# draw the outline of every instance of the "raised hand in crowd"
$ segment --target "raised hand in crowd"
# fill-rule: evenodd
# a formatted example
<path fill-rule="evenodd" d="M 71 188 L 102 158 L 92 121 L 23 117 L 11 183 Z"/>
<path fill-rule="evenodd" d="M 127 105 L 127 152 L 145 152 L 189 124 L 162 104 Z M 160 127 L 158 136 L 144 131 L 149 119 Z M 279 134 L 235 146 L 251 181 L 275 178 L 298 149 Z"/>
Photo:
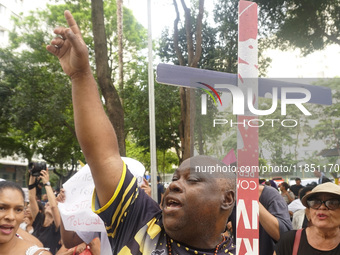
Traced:
<path fill-rule="evenodd" d="M 58 27 L 54 32 L 57 36 L 47 47 L 48 51 L 57 56 L 65 73 L 71 78 L 75 125 L 77 137 L 87 162 L 90 167 L 95 186 L 93 208 L 105 223 L 113 254 L 154 254 L 166 251 L 170 254 L 192 254 L 209 249 L 215 254 L 233 254 L 235 248 L 230 238 L 222 235 L 235 202 L 236 177 L 234 173 L 217 174 L 213 177 L 202 173 L 193 173 L 194 166 L 204 167 L 225 165 L 218 160 L 207 156 L 198 156 L 185 160 L 175 172 L 173 180 L 164 195 L 163 213 L 158 204 L 137 186 L 137 181 L 120 157 L 117 138 L 113 127 L 104 110 L 94 77 L 90 68 L 87 49 L 75 20 L 69 11 L 64 12 L 69 28 Z"/>
<path fill-rule="evenodd" d="M 64 71 L 72 79 L 72 95 L 74 110 L 74 115 L 77 137 L 87 162 L 90 167 L 96 188 L 96 192 L 101 206 L 104 206 L 110 199 L 115 191 L 121 176 L 123 169 L 123 162 L 120 156 L 115 132 L 103 108 L 101 99 L 98 92 L 97 85 L 90 68 L 88 56 L 88 50 L 82 38 L 80 30 L 73 17 L 69 11 L 65 11 L 65 15 L 69 28 L 60 27 L 55 29 L 54 33 L 58 35 L 47 47 L 47 50 L 59 58 L 60 63 Z"/>
<path fill-rule="evenodd" d="M 145 191 L 145 193 L 151 197 L 151 188 L 148 183 L 148 181 L 144 178 L 143 177 L 143 182 L 140 187 Z"/>

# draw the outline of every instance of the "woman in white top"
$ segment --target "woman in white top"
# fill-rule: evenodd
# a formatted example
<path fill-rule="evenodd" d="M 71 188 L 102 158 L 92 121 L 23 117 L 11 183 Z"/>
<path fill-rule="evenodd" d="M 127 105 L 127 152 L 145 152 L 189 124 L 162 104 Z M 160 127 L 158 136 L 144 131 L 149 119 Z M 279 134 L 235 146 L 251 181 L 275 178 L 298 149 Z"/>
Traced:
<path fill-rule="evenodd" d="M 21 255 L 51 255 L 51 253 L 46 249 L 35 245 L 18 237 L 16 234 L 20 224 L 22 223 L 24 216 L 24 194 L 21 188 L 18 184 L 12 182 L 6 181 L 2 181 L 0 184 L 0 255 L 6 255 L 10 254 Z"/>
<path fill-rule="evenodd" d="M 33 220 L 30 208 L 30 204 L 28 204 L 25 209 L 24 215 L 24 219 L 22 223 L 20 224 L 20 228 L 21 228 L 30 234 L 33 234 L 34 229 L 33 228 L 32 223 L 33 225 Z"/>

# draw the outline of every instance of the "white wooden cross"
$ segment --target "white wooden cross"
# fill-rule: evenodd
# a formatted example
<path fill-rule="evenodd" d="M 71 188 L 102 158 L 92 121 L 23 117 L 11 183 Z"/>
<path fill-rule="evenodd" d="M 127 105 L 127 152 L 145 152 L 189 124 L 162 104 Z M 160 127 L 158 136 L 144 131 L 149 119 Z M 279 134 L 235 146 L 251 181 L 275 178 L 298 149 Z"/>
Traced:
<path fill-rule="evenodd" d="M 232 92 L 234 104 L 233 111 L 241 111 L 235 105 L 241 106 L 237 100 L 243 100 L 243 114 L 237 114 L 237 123 L 248 122 L 258 117 L 252 113 L 253 111 L 247 106 L 250 105 L 257 109 L 258 96 L 263 97 L 268 93 L 272 94 L 274 99 L 275 90 L 282 89 L 276 94 L 277 98 L 290 100 L 294 99 L 309 103 L 331 105 L 332 101 L 331 89 L 322 87 L 302 84 L 290 83 L 275 80 L 263 79 L 258 79 L 258 66 L 257 57 L 258 53 L 257 44 L 257 7 L 256 3 L 247 1 L 239 1 L 239 31 L 238 54 L 238 74 L 232 74 L 200 69 L 187 67 L 164 64 L 159 64 L 157 68 L 157 82 L 165 84 L 195 88 L 202 88 L 202 83 L 208 84 L 218 91 L 225 92 Z M 249 128 L 245 125 L 237 125 L 238 129 L 237 144 L 238 149 L 237 158 L 238 173 L 237 178 L 237 236 L 236 240 L 237 250 L 237 254 L 257 255 L 259 252 L 259 228 L 258 219 L 259 211 L 258 200 L 259 196 L 258 189 L 259 180 L 258 171 L 244 172 L 240 171 L 241 167 L 253 169 L 252 166 L 258 166 L 259 149 L 258 148 L 258 127 Z M 301 98 L 301 92 L 307 91 L 305 98 Z M 281 90 L 290 91 L 289 95 L 281 92 Z M 251 88 L 251 94 L 245 97 L 248 93 Z"/>

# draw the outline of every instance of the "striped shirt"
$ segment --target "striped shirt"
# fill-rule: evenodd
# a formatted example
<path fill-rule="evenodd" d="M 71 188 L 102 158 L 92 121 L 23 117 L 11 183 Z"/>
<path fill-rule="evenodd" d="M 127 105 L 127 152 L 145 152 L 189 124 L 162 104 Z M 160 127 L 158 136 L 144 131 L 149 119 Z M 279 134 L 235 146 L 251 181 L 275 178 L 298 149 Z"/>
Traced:
<path fill-rule="evenodd" d="M 107 233 L 112 249 L 112 254 L 125 255 L 168 255 L 168 242 L 171 247 L 173 255 L 187 255 L 192 254 L 209 255 L 214 254 L 214 250 L 199 250 L 185 245 L 169 238 L 166 234 L 163 226 L 161 209 L 158 204 L 147 195 L 142 189 L 138 188 L 136 179 L 124 165 L 122 176 L 114 194 L 107 204 L 100 208 L 97 197 L 94 191 L 92 205 L 94 212 L 98 214 L 104 222 L 106 227 Z M 234 254 L 235 248 L 232 244 L 231 239 L 227 238 L 220 246 L 218 254 L 226 254 L 230 255 Z"/>

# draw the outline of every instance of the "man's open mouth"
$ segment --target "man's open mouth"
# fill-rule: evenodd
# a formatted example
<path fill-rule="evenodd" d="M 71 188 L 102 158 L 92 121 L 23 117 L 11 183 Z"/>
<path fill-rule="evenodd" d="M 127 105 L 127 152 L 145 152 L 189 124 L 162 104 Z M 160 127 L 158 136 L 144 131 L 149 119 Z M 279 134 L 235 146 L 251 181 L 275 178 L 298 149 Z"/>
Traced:
<path fill-rule="evenodd" d="M 182 203 L 177 199 L 169 197 L 167 198 L 166 199 L 165 208 L 178 208 L 182 207 Z"/>

